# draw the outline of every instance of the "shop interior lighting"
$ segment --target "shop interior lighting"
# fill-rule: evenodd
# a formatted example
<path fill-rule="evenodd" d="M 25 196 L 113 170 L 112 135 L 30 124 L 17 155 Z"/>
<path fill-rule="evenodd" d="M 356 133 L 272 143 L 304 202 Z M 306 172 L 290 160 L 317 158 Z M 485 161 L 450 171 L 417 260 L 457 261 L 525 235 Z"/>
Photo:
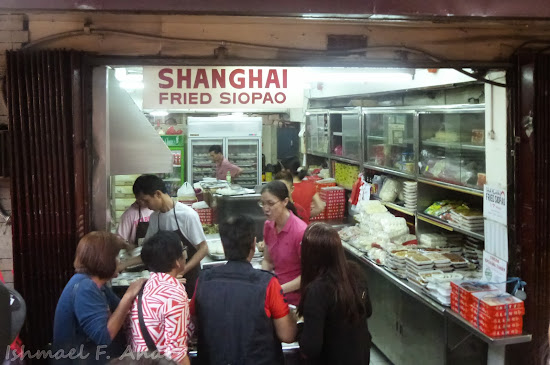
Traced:
<path fill-rule="evenodd" d="M 120 87 L 128 91 L 142 89 L 144 88 L 143 77 L 142 73 L 134 73 L 128 72 L 127 68 L 115 68 L 115 77 L 119 82 Z"/>
<path fill-rule="evenodd" d="M 163 110 L 155 110 L 150 112 L 149 115 L 156 117 L 164 117 L 168 115 L 169 113 L 167 111 Z"/>
<path fill-rule="evenodd" d="M 319 68 L 306 68 L 304 71 L 304 82 L 310 82 L 339 83 L 344 82 L 349 83 L 372 82 L 382 82 L 389 83 L 413 81 L 415 70 L 413 69 L 385 68 L 362 69 L 360 68 L 331 68 L 327 69 Z"/>

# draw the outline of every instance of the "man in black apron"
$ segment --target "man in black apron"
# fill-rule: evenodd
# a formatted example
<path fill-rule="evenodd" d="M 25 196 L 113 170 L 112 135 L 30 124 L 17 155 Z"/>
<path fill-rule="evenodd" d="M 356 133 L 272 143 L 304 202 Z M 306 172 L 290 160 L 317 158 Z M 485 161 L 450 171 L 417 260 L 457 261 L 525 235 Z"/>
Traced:
<path fill-rule="evenodd" d="M 149 225 L 145 239 L 146 240 L 159 231 L 172 231 L 178 234 L 183 244 L 187 247 L 188 259 L 184 273 L 184 277 L 187 281 L 185 285 L 188 296 L 192 297 L 200 269 L 200 261 L 208 254 L 208 247 L 206 243 L 206 238 L 198 214 L 191 208 L 181 203 L 173 201 L 167 193 L 166 187 L 163 181 L 158 177 L 154 175 L 142 175 L 136 181 L 134 185 L 134 193 L 139 201 L 144 203 L 150 209 L 155 212 L 150 216 Z"/>

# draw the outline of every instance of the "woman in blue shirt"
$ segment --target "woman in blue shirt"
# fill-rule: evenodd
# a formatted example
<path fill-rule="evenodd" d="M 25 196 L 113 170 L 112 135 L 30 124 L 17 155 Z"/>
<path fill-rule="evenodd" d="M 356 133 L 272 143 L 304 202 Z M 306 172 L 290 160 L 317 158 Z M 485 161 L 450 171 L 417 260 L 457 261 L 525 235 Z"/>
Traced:
<path fill-rule="evenodd" d="M 104 363 L 110 358 L 120 355 L 125 349 L 126 344 L 121 330 L 133 302 L 145 280 L 141 279 L 131 284 L 121 300 L 105 284 L 116 275 L 117 261 L 117 256 L 124 243 L 122 239 L 116 235 L 106 232 L 90 232 L 81 239 L 77 247 L 74 263 L 76 273 L 69 281 L 62 293 L 57 305 L 55 314 L 53 346 L 55 351 L 64 356 L 65 363 Z"/>

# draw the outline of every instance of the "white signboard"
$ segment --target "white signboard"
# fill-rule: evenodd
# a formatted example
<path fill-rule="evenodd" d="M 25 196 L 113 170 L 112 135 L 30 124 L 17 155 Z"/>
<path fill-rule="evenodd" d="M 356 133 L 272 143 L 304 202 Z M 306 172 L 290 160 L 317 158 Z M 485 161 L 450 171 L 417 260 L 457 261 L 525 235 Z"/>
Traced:
<path fill-rule="evenodd" d="M 486 251 L 484 251 L 483 256 L 483 280 L 488 282 L 495 283 L 504 283 L 502 284 L 495 285 L 502 291 L 506 291 L 507 269 L 507 262 L 501 259 L 496 256 L 492 255 Z"/>
<path fill-rule="evenodd" d="M 484 185 L 484 202 L 483 209 L 485 218 L 495 221 L 504 225 L 507 225 L 507 195 L 505 190 Z"/>
<path fill-rule="evenodd" d="M 144 88 L 143 97 L 143 109 L 252 109 L 256 110 L 273 109 L 301 108 L 303 103 L 303 80 L 301 68 L 282 67 L 231 67 L 167 66 L 163 67 L 143 67 Z"/>

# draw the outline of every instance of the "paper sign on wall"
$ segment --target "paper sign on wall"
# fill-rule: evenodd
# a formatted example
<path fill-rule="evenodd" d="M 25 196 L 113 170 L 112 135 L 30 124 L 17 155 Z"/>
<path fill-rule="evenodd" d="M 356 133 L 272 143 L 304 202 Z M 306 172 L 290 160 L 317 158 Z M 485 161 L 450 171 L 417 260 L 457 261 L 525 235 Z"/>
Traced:
<path fill-rule="evenodd" d="M 505 190 L 484 185 L 484 203 L 483 207 L 484 217 L 502 224 L 507 226 L 507 195 Z"/>
<path fill-rule="evenodd" d="M 506 291 L 507 269 L 507 262 L 491 254 L 484 250 L 483 255 L 483 280 L 487 282 L 496 283 L 503 283 L 501 284 L 495 284 L 501 291 Z"/>
<path fill-rule="evenodd" d="M 143 67 L 144 88 L 143 97 L 143 108 L 148 109 L 220 109 L 226 108 L 235 109 L 252 109 L 256 110 L 273 109 L 301 108 L 304 102 L 302 68 L 282 67 L 204 67 L 166 66 L 164 67 Z"/>

